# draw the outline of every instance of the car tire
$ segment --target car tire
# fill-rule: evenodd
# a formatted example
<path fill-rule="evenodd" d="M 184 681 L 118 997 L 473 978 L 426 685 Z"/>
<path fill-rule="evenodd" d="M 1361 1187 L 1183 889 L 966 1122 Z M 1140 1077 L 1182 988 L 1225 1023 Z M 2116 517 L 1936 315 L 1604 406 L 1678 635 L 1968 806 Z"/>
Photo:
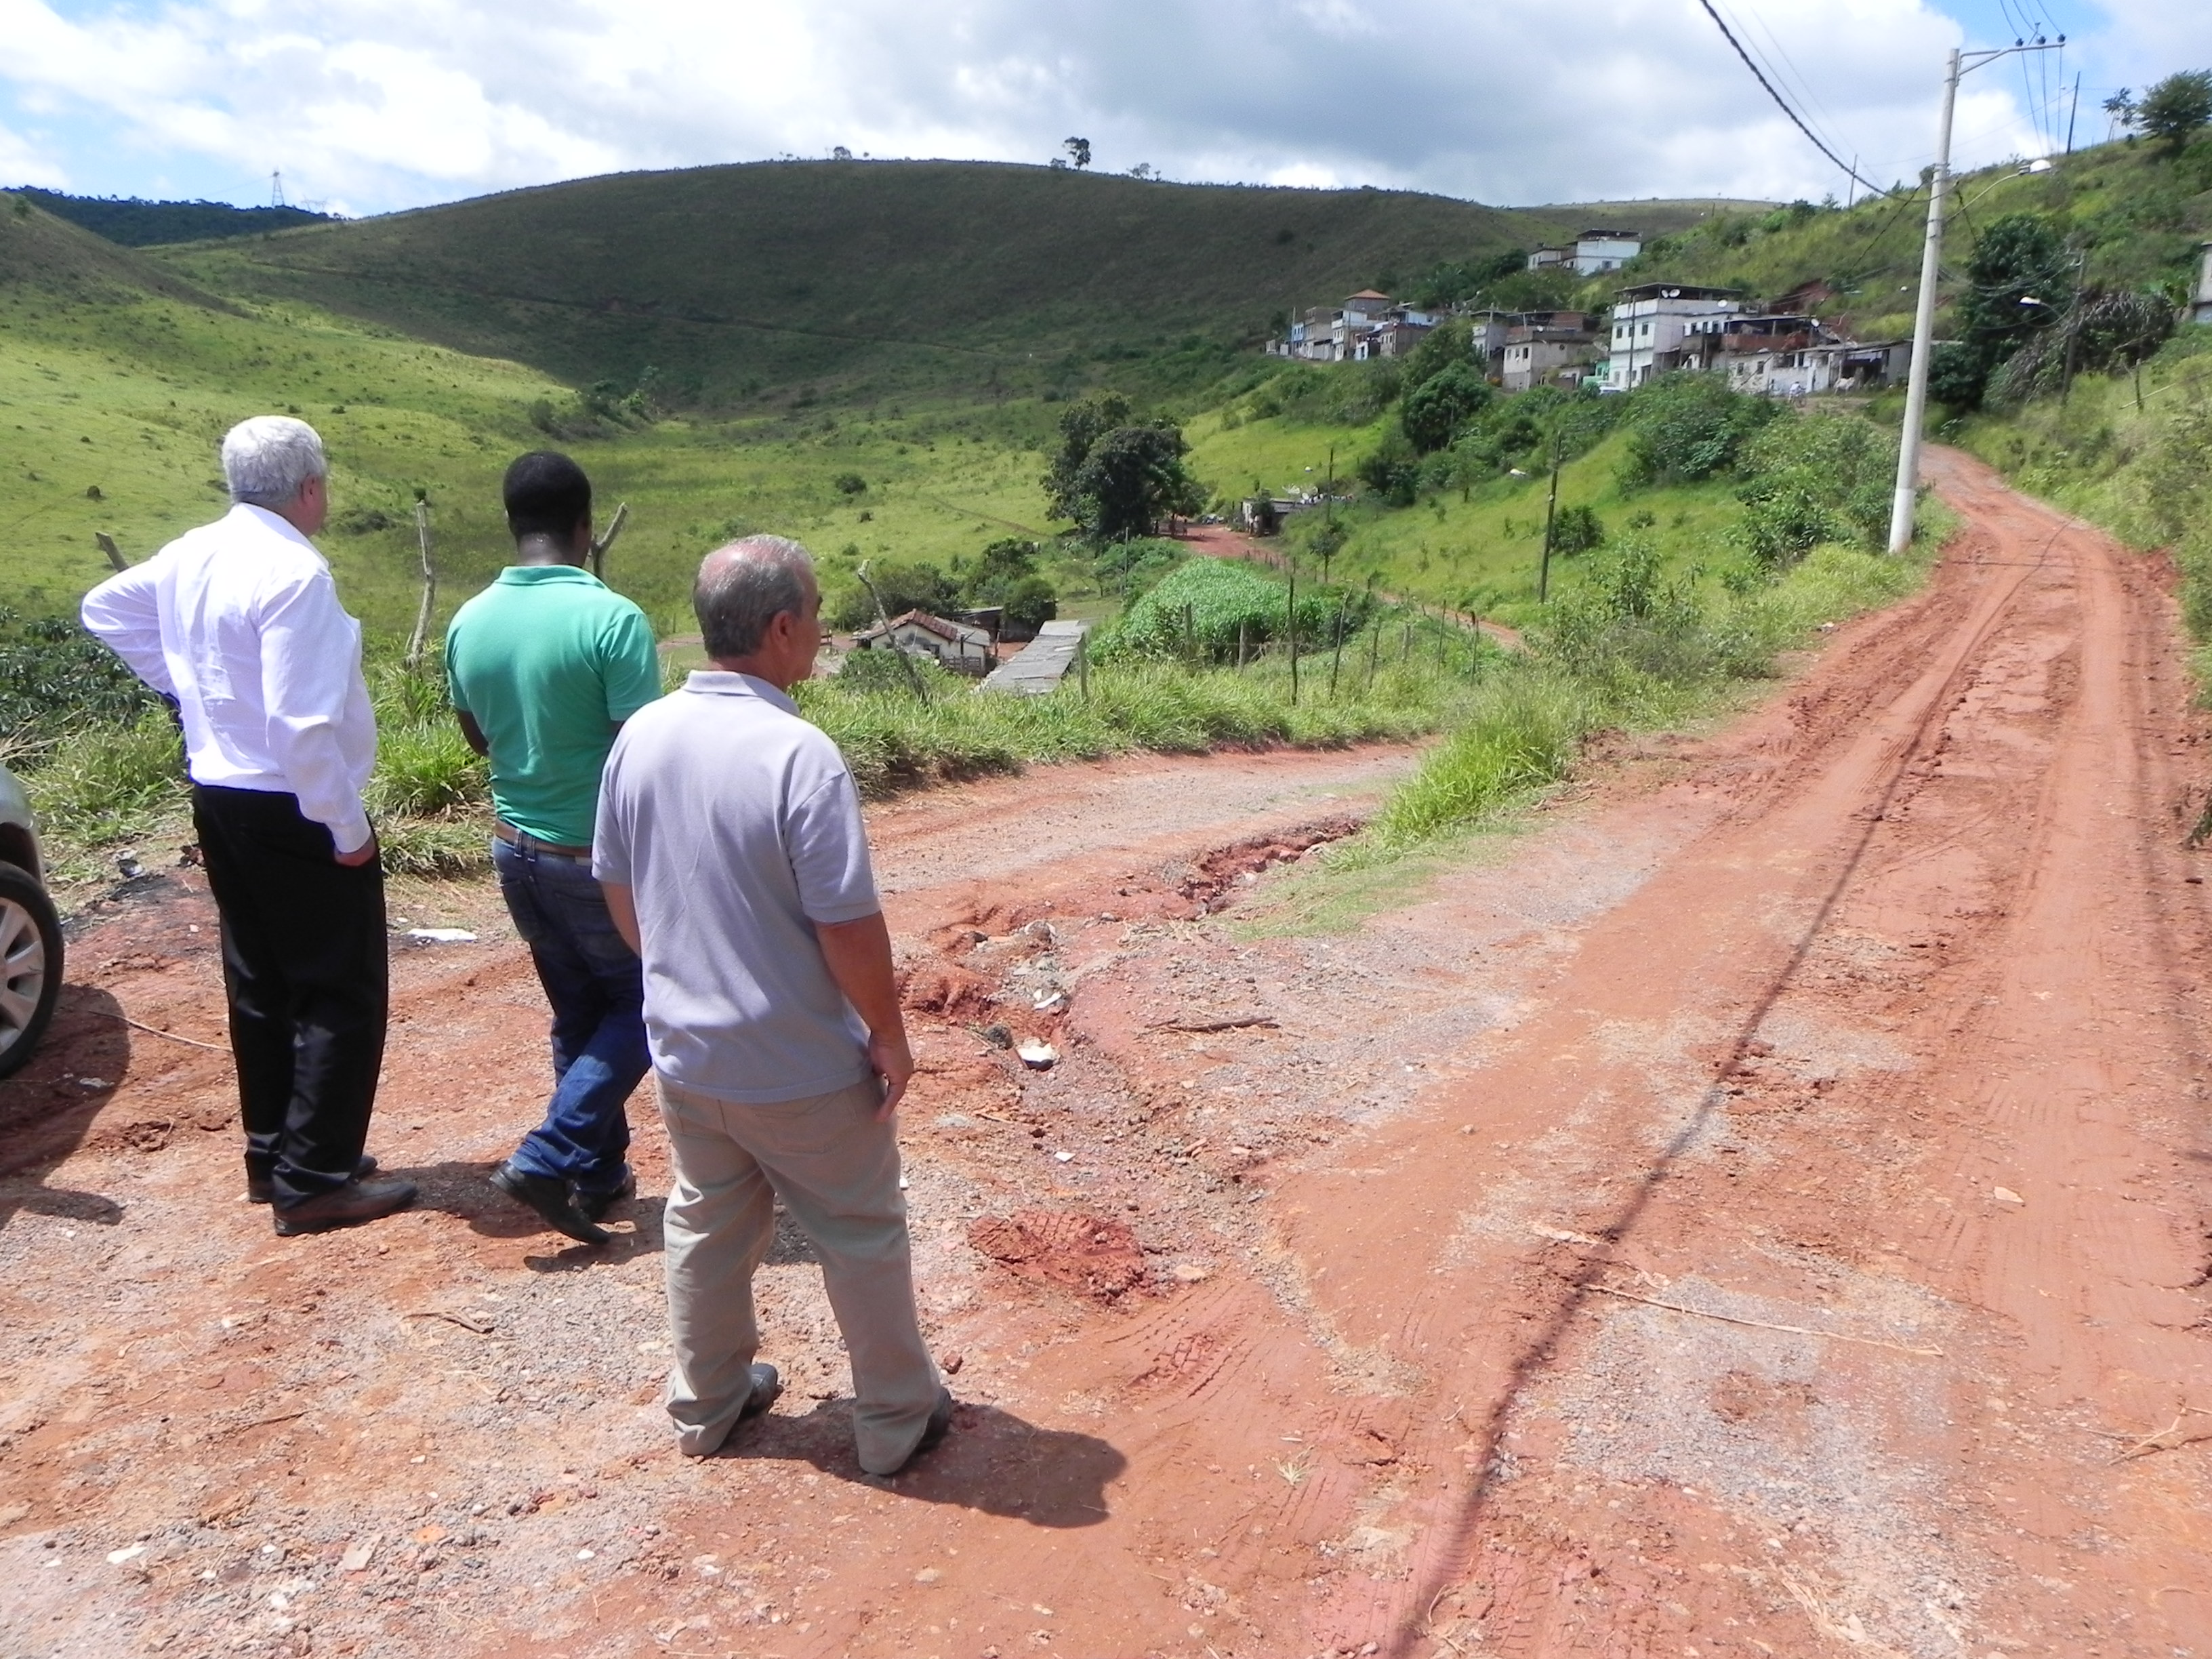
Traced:
<path fill-rule="evenodd" d="M 61 987 L 64 968 L 64 942 L 59 921 L 51 900 L 34 877 L 15 865 L 0 862 L 0 1079 L 12 1074 L 28 1062 L 52 1015 Z"/>

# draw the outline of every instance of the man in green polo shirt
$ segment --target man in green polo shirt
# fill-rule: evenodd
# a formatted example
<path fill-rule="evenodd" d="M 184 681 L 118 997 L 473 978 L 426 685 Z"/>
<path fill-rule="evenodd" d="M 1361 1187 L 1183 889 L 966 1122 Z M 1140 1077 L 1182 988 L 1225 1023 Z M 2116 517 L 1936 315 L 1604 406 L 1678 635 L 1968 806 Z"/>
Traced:
<path fill-rule="evenodd" d="M 556 1084 L 544 1121 L 492 1175 L 492 1182 L 566 1236 L 595 1244 L 609 1238 L 598 1222 L 613 1203 L 635 1191 L 625 1102 L 651 1066 L 642 1018 L 641 964 L 616 930 L 591 867 L 592 836 L 603 768 L 621 723 L 660 695 L 655 641 L 642 611 L 583 568 L 592 534 L 591 483 L 569 457 L 542 451 L 520 457 L 507 471 L 503 493 L 516 562 L 455 614 L 446 640 L 449 693 L 468 743 L 489 759 L 495 813 L 493 857 L 507 906 L 532 955 L 552 1012 L 551 1047 Z"/>

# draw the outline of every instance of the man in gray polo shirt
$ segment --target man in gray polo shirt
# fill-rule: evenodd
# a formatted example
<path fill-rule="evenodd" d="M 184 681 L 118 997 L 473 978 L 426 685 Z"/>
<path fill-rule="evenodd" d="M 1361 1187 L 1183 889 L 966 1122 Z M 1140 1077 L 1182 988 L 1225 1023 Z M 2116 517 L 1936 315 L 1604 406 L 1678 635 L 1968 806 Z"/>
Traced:
<path fill-rule="evenodd" d="M 913 1070 L 854 780 L 834 743 L 799 715 L 787 690 L 810 675 L 821 643 L 820 596 L 806 550 L 783 538 L 750 537 L 716 550 L 702 565 L 693 599 L 713 668 L 629 719 L 616 743 L 603 779 L 593 859 L 615 924 L 643 958 L 646 1026 L 676 1176 L 665 1218 L 665 1267 L 676 1353 L 666 1401 L 686 1455 L 713 1455 L 740 1420 L 766 1409 L 781 1389 L 775 1368 L 760 1363 L 750 1280 L 770 1245 L 776 1196 L 813 1243 L 853 1368 L 858 1461 L 872 1474 L 892 1474 L 944 1438 L 953 1407 L 918 1328 L 893 1114 Z"/>

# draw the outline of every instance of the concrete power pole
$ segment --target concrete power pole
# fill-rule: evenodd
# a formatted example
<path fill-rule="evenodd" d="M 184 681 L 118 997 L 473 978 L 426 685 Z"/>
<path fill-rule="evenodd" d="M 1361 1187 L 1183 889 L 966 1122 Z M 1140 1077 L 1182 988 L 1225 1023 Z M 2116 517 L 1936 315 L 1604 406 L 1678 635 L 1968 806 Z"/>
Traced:
<path fill-rule="evenodd" d="M 2063 47 L 2066 38 L 2062 34 L 2054 41 L 2016 41 L 2012 47 L 1968 53 L 1954 48 L 1948 55 L 1935 161 L 1930 175 L 1930 195 L 1906 402 L 1888 544 L 1890 554 L 1901 554 L 1912 543 L 1920 459 L 1932 351 L 1936 295 L 1950 185 L 1949 162 L 1956 93 L 1962 76 L 2007 55 Z"/>

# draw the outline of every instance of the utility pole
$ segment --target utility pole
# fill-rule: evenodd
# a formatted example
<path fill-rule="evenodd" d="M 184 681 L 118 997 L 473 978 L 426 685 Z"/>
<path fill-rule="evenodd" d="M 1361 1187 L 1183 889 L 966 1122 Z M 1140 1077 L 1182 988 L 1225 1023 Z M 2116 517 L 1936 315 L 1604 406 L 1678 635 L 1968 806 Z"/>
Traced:
<path fill-rule="evenodd" d="M 2075 118 L 2078 114 L 2079 93 L 2081 88 L 2081 73 L 2077 71 L 2071 100 L 2065 149 L 2065 154 L 2070 156 L 2074 147 Z"/>
<path fill-rule="evenodd" d="M 1965 53 L 1954 47 L 1948 55 L 1934 164 L 1930 171 L 1930 194 L 1907 394 L 1888 542 L 1890 554 L 1901 555 L 1912 542 L 1920 458 L 1932 351 L 1935 313 L 1950 182 L 1949 163 L 1956 94 L 1963 75 L 2015 52 L 2057 49 L 2066 42 L 2063 34 L 2055 42 L 2017 40 L 2013 47 Z"/>
<path fill-rule="evenodd" d="M 1547 602 L 1548 585 L 1548 570 L 1553 550 L 1559 476 L 1562 459 L 1562 446 L 1559 435 L 1555 430 L 1553 436 L 1553 451 L 1549 493 L 1541 557 L 1540 566 L 1540 604 Z"/>

